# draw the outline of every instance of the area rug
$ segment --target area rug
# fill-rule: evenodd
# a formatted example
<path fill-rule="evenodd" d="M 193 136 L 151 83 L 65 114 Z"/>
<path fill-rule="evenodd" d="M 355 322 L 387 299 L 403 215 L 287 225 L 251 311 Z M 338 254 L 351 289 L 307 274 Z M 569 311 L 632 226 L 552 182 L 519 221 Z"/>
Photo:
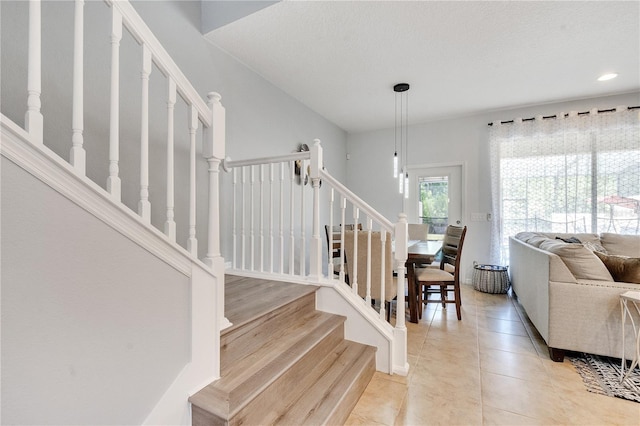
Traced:
<path fill-rule="evenodd" d="M 620 383 L 621 373 L 621 360 L 619 359 L 583 353 L 571 357 L 571 361 L 581 376 L 588 391 L 604 395 L 626 399 L 640 403 L 640 368 L 636 367 L 624 383 Z"/>

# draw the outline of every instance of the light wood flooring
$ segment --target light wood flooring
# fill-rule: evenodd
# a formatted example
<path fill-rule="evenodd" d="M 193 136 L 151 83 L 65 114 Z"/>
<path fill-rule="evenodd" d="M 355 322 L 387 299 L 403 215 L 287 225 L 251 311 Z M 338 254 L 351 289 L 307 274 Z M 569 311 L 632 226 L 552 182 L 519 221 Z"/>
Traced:
<path fill-rule="evenodd" d="M 417 324 L 407 322 L 410 372 L 407 377 L 376 373 L 347 420 L 346 425 L 566 425 L 640 425 L 640 403 L 599 395 L 586 391 L 581 378 L 567 358 L 563 363 L 555 363 L 549 359 L 546 345 L 522 312 L 520 305 L 507 295 L 496 295 L 477 292 L 471 286 L 462 285 L 462 321 L 457 320 L 452 305 L 443 311 L 440 304 L 431 304 L 424 311 L 422 320 Z"/>

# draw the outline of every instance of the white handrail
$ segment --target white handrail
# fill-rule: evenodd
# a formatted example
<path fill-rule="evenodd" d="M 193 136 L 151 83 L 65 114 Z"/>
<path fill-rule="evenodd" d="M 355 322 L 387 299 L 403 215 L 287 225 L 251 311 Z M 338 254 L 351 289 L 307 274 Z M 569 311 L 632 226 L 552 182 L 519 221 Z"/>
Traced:
<path fill-rule="evenodd" d="M 321 169 L 320 173 L 322 180 L 326 182 L 351 202 L 354 206 L 358 208 L 368 216 L 380 224 L 382 228 L 393 234 L 394 232 L 394 224 L 346 187 L 326 171 L 326 169 Z"/>
<path fill-rule="evenodd" d="M 108 0 L 103 0 L 109 5 L 119 10 L 122 16 L 123 23 L 127 29 L 138 43 L 147 47 L 150 51 L 155 64 L 165 77 L 171 77 L 175 80 L 178 93 L 196 108 L 200 119 L 207 128 L 213 125 L 212 121 L 211 112 L 207 104 L 186 77 L 164 48 L 133 7 L 128 1 Z"/>
<path fill-rule="evenodd" d="M 306 160 L 310 159 L 310 152 L 306 151 L 305 151 L 277 156 L 265 157 L 252 159 L 238 160 L 225 159 L 222 164 L 223 170 L 227 172 L 234 168 L 257 165 L 281 163 L 300 160 Z"/>

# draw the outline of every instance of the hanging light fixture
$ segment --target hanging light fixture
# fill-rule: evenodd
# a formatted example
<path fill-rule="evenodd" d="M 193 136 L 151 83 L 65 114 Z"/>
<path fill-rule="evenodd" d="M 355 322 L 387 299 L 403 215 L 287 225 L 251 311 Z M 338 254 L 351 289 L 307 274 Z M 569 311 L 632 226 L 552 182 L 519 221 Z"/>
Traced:
<path fill-rule="evenodd" d="M 397 144 L 398 122 L 398 97 L 396 92 L 395 107 L 395 111 L 394 134 L 394 146 L 393 169 L 393 177 L 398 179 L 398 155 Z"/>
<path fill-rule="evenodd" d="M 394 151 L 393 167 L 394 173 L 394 178 L 399 177 L 398 188 L 400 194 L 404 194 L 408 199 L 409 185 L 408 171 L 406 169 L 408 141 L 408 91 L 411 86 L 407 83 L 397 83 L 393 88 L 396 94 L 395 105 Z M 398 132 L 400 136 L 399 140 L 401 153 L 400 159 L 398 159 Z M 400 171 L 399 169 L 398 160 L 401 164 Z"/>

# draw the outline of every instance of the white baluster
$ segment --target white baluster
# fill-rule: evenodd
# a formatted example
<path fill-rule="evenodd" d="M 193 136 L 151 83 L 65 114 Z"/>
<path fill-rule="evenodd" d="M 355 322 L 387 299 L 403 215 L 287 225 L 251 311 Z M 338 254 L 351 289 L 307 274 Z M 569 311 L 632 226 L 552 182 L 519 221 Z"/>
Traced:
<path fill-rule="evenodd" d="M 292 275 L 294 274 L 294 251 L 295 247 L 294 226 L 294 197 L 295 175 L 295 161 L 290 162 L 290 229 L 290 235 L 289 258 L 289 274 Z"/>
<path fill-rule="evenodd" d="M 139 214 L 145 222 L 150 222 L 151 207 L 149 199 L 149 141 L 149 78 L 152 68 L 152 57 L 151 52 L 147 46 L 143 44 L 143 56 L 141 76 L 142 84 L 141 121 L 141 145 L 140 168 L 140 199 L 138 209 Z"/>
<path fill-rule="evenodd" d="M 311 149 L 310 178 L 313 189 L 312 234 L 310 249 L 310 276 L 317 280 L 322 276 L 322 254 L 321 250 L 322 246 L 322 240 L 320 234 L 320 172 L 323 162 L 323 153 L 320 140 L 316 139 Z"/>
<path fill-rule="evenodd" d="M 241 207 L 241 269 L 245 271 L 246 259 L 246 232 L 245 228 L 246 204 L 245 190 L 246 186 L 246 167 L 242 167 L 241 171 L 242 173 L 242 180 Z"/>
<path fill-rule="evenodd" d="M 43 117 L 41 111 L 41 4 L 40 0 L 30 0 L 29 5 L 29 25 L 28 48 L 27 95 L 27 111 L 25 115 L 25 127 L 30 136 L 32 143 L 43 144 Z"/>
<path fill-rule="evenodd" d="M 260 184 L 259 191 L 260 202 L 259 221 L 259 233 L 260 255 L 260 272 L 264 272 L 264 225 L 263 221 L 264 213 L 264 193 L 263 195 L 264 182 L 263 163 L 259 167 L 259 180 Z"/>
<path fill-rule="evenodd" d="M 84 42 L 83 26 L 84 18 L 83 14 L 84 6 L 84 0 L 75 0 L 74 35 L 73 83 L 72 127 L 72 148 L 70 154 L 70 162 L 78 174 L 85 175 L 86 169 L 86 153 L 83 147 L 83 48 Z"/>
<path fill-rule="evenodd" d="M 274 260 L 273 249 L 274 251 L 274 239 L 273 216 L 274 188 L 273 184 L 274 182 L 274 166 L 272 162 L 269 166 L 270 167 L 269 172 L 270 191 L 269 192 L 270 196 L 269 205 L 269 251 L 270 255 L 269 260 L 269 272 L 272 273 L 274 272 L 273 264 Z"/>
<path fill-rule="evenodd" d="M 372 259 L 371 258 L 371 242 L 372 222 L 370 218 L 367 218 L 367 269 L 366 286 L 365 299 L 367 303 L 367 307 L 371 305 L 371 281 L 372 277 L 371 266 Z"/>
<path fill-rule="evenodd" d="M 176 83 L 170 76 L 167 83 L 167 171 L 167 179 L 166 183 L 167 189 L 167 199 L 166 220 L 164 228 L 165 235 L 174 243 L 176 239 L 176 224 L 174 218 L 174 131 L 174 115 L 176 99 Z"/>
<path fill-rule="evenodd" d="M 254 167 L 252 164 L 250 167 L 250 270 L 253 271 L 255 266 L 255 236 L 254 213 L 254 198 L 255 176 Z"/>
<path fill-rule="evenodd" d="M 189 127 L 190 145 L 189 156 L 190 160 L 189 175 L 190 180 L 189 185 L 189 236 L 187 242 L 187 249 L 192 256 L 197 257 L 198 255 L 198 242 L 196 236 L 196 133 L 199 126 L 198 112 L 195 106 L 191 105 L 189 109 Z"/>
<path fill-rule="evenodd" d="M 279 253 L 279 273 L 284 275 L 284 191 L 285 169 L 285 164 L 283 161 L 280 165 L 280 197 L 279 220 L 279 246 L 280 244 Z"/>
<path fill-rule="evenodd" d="M 341 235 L 340 244 L 340 250 L 341 254 L 340 261 L 340 271 L 339 278 L 340 276 L 340 281 L 345 282 L 345 269 L 344 261 L 345 257 L 344 253 L 345 245 L 345 231 L 346 209 L 346 198 L 342 194 L 341 199 L 341 220 L 340 231 Z"/>
<path fill-rule="evenodd" d="M 334 279 L 333 250 L 333 241 L 334 237 L 333 226 L 333 218 L 334 198 L 335 192 L 333 188 L 330 189 L 329 212 L 329 222 L 327 243 L 328 251 L 327 253 L 328 257 L 327 271 L 327 275 L 329 279 Z"/>
<path fill-rule="evenodd" d="M 358 295 L 358 273 L 357 275 L 358 267 L 358 230 L 359 210 L 360 209 L 353 205 L 354 231 L 353 229 L 354 237 L 354 247 L 353 254 L 354 252 L 353 267 L 353 273 L 354 275 L 352 284 L 352 290 L 354 294 Z"/>
<path fill-rule="evenodd" d="M 122 36 L 122 16 L 116 8 L 112 6 L 111 50 L 111 73 L 110 96 L 110 124 L 109 147 L 109 176 L 107 179 L 107 190 L 117 201 L 121 201 L 121 180 L 119 176 L 119 92 L 120 88 L 119 57 L 120 43 Z"/>

